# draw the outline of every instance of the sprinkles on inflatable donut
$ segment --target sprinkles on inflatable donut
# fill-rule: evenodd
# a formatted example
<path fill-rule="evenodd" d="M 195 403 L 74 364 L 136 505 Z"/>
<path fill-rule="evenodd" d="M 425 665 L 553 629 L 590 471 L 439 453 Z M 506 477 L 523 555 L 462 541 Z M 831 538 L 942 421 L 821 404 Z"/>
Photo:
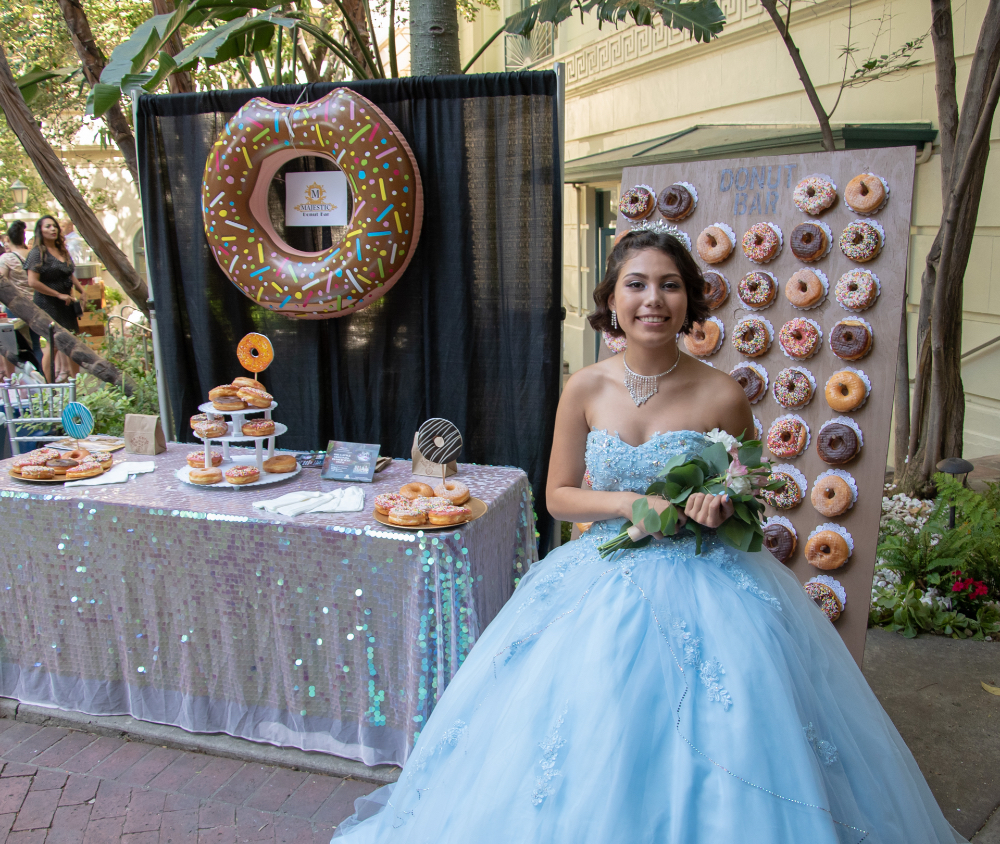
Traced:
<path fill-rule="evenodd" d="M 393 287 L 409 263 L 420 234 L 423 207 L 422 184 L 412 150 L 397 128 L 372 102 L 345 88 L 338 88 L 315 102 L 281 106 L 259 97 L 249 100 L 229 121 L 209 154 L 202 187 L 204 229 L 211 251 L 228 278 L 245 294 L 260 305 L 290 317 L 317 319 L 343 316 L 371 305 Z M 354 208 L 345 239 L 320 253 L 306 253 L 284 243 L 272 226 L 267 209 L 268 186 L 280 167 L 291 159 L 308 155 L 332 160 L 348 177 Z"/>

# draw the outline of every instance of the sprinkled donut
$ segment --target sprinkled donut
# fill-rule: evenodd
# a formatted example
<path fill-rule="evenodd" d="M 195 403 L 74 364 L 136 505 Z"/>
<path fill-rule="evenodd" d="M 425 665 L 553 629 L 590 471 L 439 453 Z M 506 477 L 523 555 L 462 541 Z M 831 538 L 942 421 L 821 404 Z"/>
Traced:
<path fill-rule="evenodd" d="M 237 346 L 237 356 L 240 363 L 246 370 L 256 373 L 262 372 L 273 362 L 274 352 L 272 344 L 266 336 L 258 333 L 251 332 L 244 336 Z"/>
<path fill-rule="evenodd" d="M 820 176 L 809 176 L 800 181 L 796 186 L 793 192 L 793 201 L 798 208 L 805 213 L 815 216 L 833 205 L 837 197 L 836 186 L 829 180 Z"/>
<path fill-rule="evenodd" d="M 762 495 L 769 504 L 776 509 L 791 509 L 799 505 L 803 499 L 803 492 L 796 479 L 792 474 L 784 472 L 773 472 L 767 477 L 767 482 L 784 481 L 784 486 L 777 490 L 763 490 Z"/>
<path fill-rule="evenodd" d="M 807 425 L 799 416 L 788 416 L 777 419 L 773 422 L 768 432 L 767 439 L 767 447 L 776 457 L 785 458 L 791 458 L 799 456 L 806 449 L 809 439 L 809 433 Z"/>
<path fill-rule="evenodd" d="M 869 271 L 856 268 L 844 274 L 840 279 L 835 288 L 835 298 L 841 306 L 848 310 L 856 312 L 864 311 L 872 306 L 879 296 L 879 286 L 877 278 Z"/>
<path fill-rule="evenodd" d="M 225 274 L 246 295 L 262 306 L 293 318 L 319 319 L 342 316 L 372 305 L 397 282 L 410 261 L 421 230 L 423 206 L 422 184 L 413 153 L 398 129 L 372 102 L 345 88 L 338 88 L 315 102 L 284 106 L 259 97 L 251 99 L 230 119 L 207 158 L 202 188 L 202 208 L 205 233 L 212 252 Z M 267 192 L 273 177 L 285 162 L 303 155 L 322 157 L 335 163 L 346 173 L 353 197 L 353 213 L 345 240 L 319 253 L 305 253 L 285 245 L 272 226 L 267 209 Z"/>
<path fill-rule="evenodd" d="M 840 238 L 840 247 L 845 256 L 859 263 L 865 263 L 875 258 L 880 252 L 882 245 L 882 235 L 876 225 L 857 219 L 846 227 Z"/>
<path fill-rule="evenodd" d="M 771 273 L 759 271 L 754 271 L 744 276 L 738 284 L 738 296 L 742 303 L 748 307 L 757 310 L 761 310 L 770 306 L 776 297 L 777 289 L 776 281 Z"/>
<path fill-rule="evenodd" d="M 735 349 L 742 354 L 751 357 L 758 357 L 767 351 L 771 343 L 771 333 L 767 325 L 762 319 L 752 318 L 747 318 L 740 321 L 734 329 L 732 341 Z"/>
<path fill-rule="evenodd" d="M 834 587 L 820 581 L 817 577 L 807 582 L 804 586 L 805 593 L 812 599 L 827 618 L 832 622 L 837 620 L 842 613 L 844 604 Z"/>
<path fill-rule="evenodd" d="M 760 264 L 766 263 L 776 257 L 781 247 L 781 238 L 780 231 L 772 223 L 756 223 L 744 235 L 742 241 L 742 248 L 746 256 L 750 261 Z"/>
<path fill-rule="evenodd" d="M 388 515 L 393 508 L 399 506 L 409 506 L 411 500 L 397 493 L 384 493 L 376 496 L 374 503 L 375 511 L 384 516 Z"/>
<path fill-rule="evenodd" d="M 797 408 L 805 406 L 810 402 L 815 389 L 811 380 L 804 370 L 794 367 L 781 370 L 775 380 L 772 392 L 776 402 L 784 408 Z"/>
<path fill-rule="evenodd" d="M 650 216 L 656 208 L 656 194 L 651 187 L 643 185 L 636 185 L 623 193 L 619 203 L 619 210 L 628 220 L 641 220 Z"/>
<path fill-rule="evenodd" d="M 822 342 L 822 334 L 817 323 L 811 320 L 802 318 L 794 318 L 784 324 L 779 333 L 779 343 L 783 351 L 791 358 L 799 360 L 806 360 L 816 353 Z"/>

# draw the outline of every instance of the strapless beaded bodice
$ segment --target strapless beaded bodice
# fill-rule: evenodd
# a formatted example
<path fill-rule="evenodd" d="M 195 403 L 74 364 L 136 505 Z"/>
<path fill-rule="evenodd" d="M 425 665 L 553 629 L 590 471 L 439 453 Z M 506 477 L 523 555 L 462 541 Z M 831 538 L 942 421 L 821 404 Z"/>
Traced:
<path fill-rule="evenodd" d="M 589 479 L 593 489 L 599 491 L 621 491 L 644 492 L 657 476 L 665 463 L 676 455 L 685 453 L 698 454 L 707 446 L 704 434 L 688 430 L 659 433 L 640 445 L 633 446 L 621 440 L 617 433 L 613 434 L 594 428 L 587 437 L 586 462 Z"/>

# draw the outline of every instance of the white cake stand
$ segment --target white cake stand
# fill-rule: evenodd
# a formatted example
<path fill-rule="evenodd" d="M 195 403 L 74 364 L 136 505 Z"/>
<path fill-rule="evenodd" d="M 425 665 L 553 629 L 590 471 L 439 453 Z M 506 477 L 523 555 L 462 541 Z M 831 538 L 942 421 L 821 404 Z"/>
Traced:
<path fill-rule="evenodd" d="M 264 450 L 264 443 L 267 443 L 266 458 L 269 459 L 274 456 L 275 438 L 287 432 L 287 426 L 276 422 L 274 433 L 266 436 L 249 437 L 242 434 L 242 426 L 248 414 L 263 413 L 265 419 L 271 420 L 271 412 L 278 404 L 273 401 L 268 408 L 248 408 L 236 411 L 218 411 L 210 401 L 199 406 L 199 411 L 225 417 L 231 417 L 229 428 L 230 433 L 225 436 L 202 438 L 204 443 L 205 463 L 204 468 L 211 468 L 211 442 L 221 442 L 223 449 L 223 460 L 230 460 L 229 446 L 233 443 L 246 443 L 253 442 L 255 447 L 255 464 L 258 471 L 263 472 Z"/>

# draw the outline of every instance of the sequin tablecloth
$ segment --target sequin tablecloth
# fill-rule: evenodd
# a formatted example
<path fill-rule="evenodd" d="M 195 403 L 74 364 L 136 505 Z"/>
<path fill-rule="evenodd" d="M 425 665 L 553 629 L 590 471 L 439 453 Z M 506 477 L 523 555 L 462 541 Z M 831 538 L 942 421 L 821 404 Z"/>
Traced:
<path fill-rule="evenodd" d="M 373 764 L 402 763 L 434 704 L 476 639 L 511 594 L 516 578 L 536 559 L 533 516 L 528 479 L 520 469 L 461 465 L 459 477 L 490 508 L 482 518 L 460 528 L 419 534 L 386 528 L 371 518 L 374 496 L 412 480 L 409 462 L 396 461 L 364 489 L 367 503 L 363 513 L 271 517 L 251 504 L 295 490 L 328 490 L 336 487 L 311 468 L 280 484 L 228 491 L 193 487 L 174 477 L 192 446 L 172 444 L 155 459 L 156 471 L 115 486 L 66 488 L 20 483 L 8 475 L 9 460 L 0 463 L 0 696 L 97 715 L 128 715 L 197 732 L 219 732 L 278 745 L 327 752 Z"/>

